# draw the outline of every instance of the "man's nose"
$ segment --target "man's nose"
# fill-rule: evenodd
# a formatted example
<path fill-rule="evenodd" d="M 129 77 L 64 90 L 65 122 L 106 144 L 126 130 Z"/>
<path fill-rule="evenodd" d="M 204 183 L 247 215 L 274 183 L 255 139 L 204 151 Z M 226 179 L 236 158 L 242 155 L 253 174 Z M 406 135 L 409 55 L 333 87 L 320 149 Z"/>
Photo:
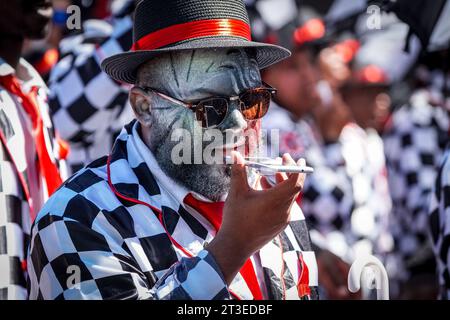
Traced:
<path fill-rule="evenodd" d="M 247 127 L 247 122 L 237 106 L 234 106 L 229 112 L 229 113 L 223 124 L 223 129 L 226 130 L 231 130 L 229 129 L 236 130 L 245 130 Z"/>

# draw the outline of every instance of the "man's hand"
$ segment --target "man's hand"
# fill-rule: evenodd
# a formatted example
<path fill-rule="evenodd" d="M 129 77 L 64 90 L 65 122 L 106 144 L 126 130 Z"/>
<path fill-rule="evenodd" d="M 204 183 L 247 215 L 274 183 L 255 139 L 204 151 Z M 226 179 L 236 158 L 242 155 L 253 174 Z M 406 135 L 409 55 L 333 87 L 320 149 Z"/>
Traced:
<path fill-rule="evenodd" d="M 255 190 L 249 186 L 243 157 L 238 152 L 233 152 L 232 157 L 235 164 L 232 166 L 231 187 L 224 208 L 222 225 L 214 240 L 208 245 L 207 249 L 215 258 L 221 269 L 227 283 L 230 284 L 241 267 L 250 256 L 274 238 L 287 227 L 290 220 L 290 214 L 291 208 L 303 187 L 306 174 L 292 174 L 288 175 L 279 173 L 276 176 L 276 185 L 272 186 L 265 177 L 261 178 L 260 183 L 264 190 Z M 296 165 L 294 161 L 290 155 L 283 155 L 283 165 Z M 306 165 L 305 160 L 301 158 L 297 165 Z"/>

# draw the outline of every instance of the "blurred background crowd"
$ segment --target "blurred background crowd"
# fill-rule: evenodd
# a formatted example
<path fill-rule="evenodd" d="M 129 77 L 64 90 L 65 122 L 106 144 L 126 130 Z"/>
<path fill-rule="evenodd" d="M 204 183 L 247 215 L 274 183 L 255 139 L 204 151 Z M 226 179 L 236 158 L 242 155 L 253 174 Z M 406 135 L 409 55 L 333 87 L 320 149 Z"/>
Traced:
<path fill-rule="evenodd" d="M 402 299 L 426 299 L 445 298 L 450 287 L 449 260 L 449 225 L 438 219 L 441 211 L 449 212 L 450 199 L 432 193 L 441 182 L 439 174 L 449 137 L 450 113 L 450 1 L 389 1 L 343 0 L 247 0 L 254 40 L 285 46 L 293 52 L 290 58 L 262 72 L 263 80 L 278 90 L 278 94 L 263 122 L 265 129 L 279 129 L 280 153 L 288 152 L 295 158 L 304 157 L 316 172 L 308 178 L 299 202 L 310 226 L 312 241 L 317 248 L 322 298 L 344 299 L 358 298 L 341 289 L 346 286 L 348 267 L 359 255 L 374 254 L 385 264 L 390 278 L 391 297 Z M 71 145 L 67 161 L 72 174 L 93 160 L 108 153 L 118 132 L 133 116 L 128 103 L 128 87 L 114 81 L 101 71 L 100 64 L 105 57 L 130 49 L 132 41 L 132 15 L 136 0 L 54 0 L 54 15 L 49 36 L 44 40 L 26 42 L 24 58 L 31 63 L 48 84 L 51 115 L 59 135 Z M 74 3 L 81 8 L 82 30 L 69 30 L 66 23 L 68 16 L 66 9 Z"/>

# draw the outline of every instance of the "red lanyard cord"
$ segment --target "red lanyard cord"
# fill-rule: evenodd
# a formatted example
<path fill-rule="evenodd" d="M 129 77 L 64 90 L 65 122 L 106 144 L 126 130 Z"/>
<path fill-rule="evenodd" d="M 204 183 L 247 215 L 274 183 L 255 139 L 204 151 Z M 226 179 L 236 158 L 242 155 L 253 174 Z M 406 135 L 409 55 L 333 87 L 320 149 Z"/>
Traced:
<path fill-rule="evenodd" d="M 32 123 L 33 131 L 33 136 L 35 140 L 37 154 L 39 161 L 39 166 L 40 176 L 44 178 L 47 188 L 47 192 L 49 196 L 63 183 L 57 166 L 51 158 L 47 146 L 44 130 L 44 124 L 41 116 L 37 99 L 39 87 L 33 87 L 29 93 L 25 94 L 22 90 L 19 82 L 15 76 L 9 75 L 0 77 L 0 85 L 4 87 L 9 92 L 22 100 L 21 104 L 23 108 L 28 115 Z"/>

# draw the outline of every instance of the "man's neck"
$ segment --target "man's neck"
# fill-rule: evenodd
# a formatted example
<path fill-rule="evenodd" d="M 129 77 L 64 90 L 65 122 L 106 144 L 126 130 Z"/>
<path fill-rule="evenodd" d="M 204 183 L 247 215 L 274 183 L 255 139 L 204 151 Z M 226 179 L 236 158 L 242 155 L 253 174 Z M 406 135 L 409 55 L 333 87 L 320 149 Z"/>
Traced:
<path fill-rule="evenodd" d="M 24 41 L 22 37 L 11 36 L 2 34 L 4 35 L 0 35 L 0 57 L 8 63 L 12 68 L 16 69 L 18 65 L 21 56 L 22 48 Z"/>

